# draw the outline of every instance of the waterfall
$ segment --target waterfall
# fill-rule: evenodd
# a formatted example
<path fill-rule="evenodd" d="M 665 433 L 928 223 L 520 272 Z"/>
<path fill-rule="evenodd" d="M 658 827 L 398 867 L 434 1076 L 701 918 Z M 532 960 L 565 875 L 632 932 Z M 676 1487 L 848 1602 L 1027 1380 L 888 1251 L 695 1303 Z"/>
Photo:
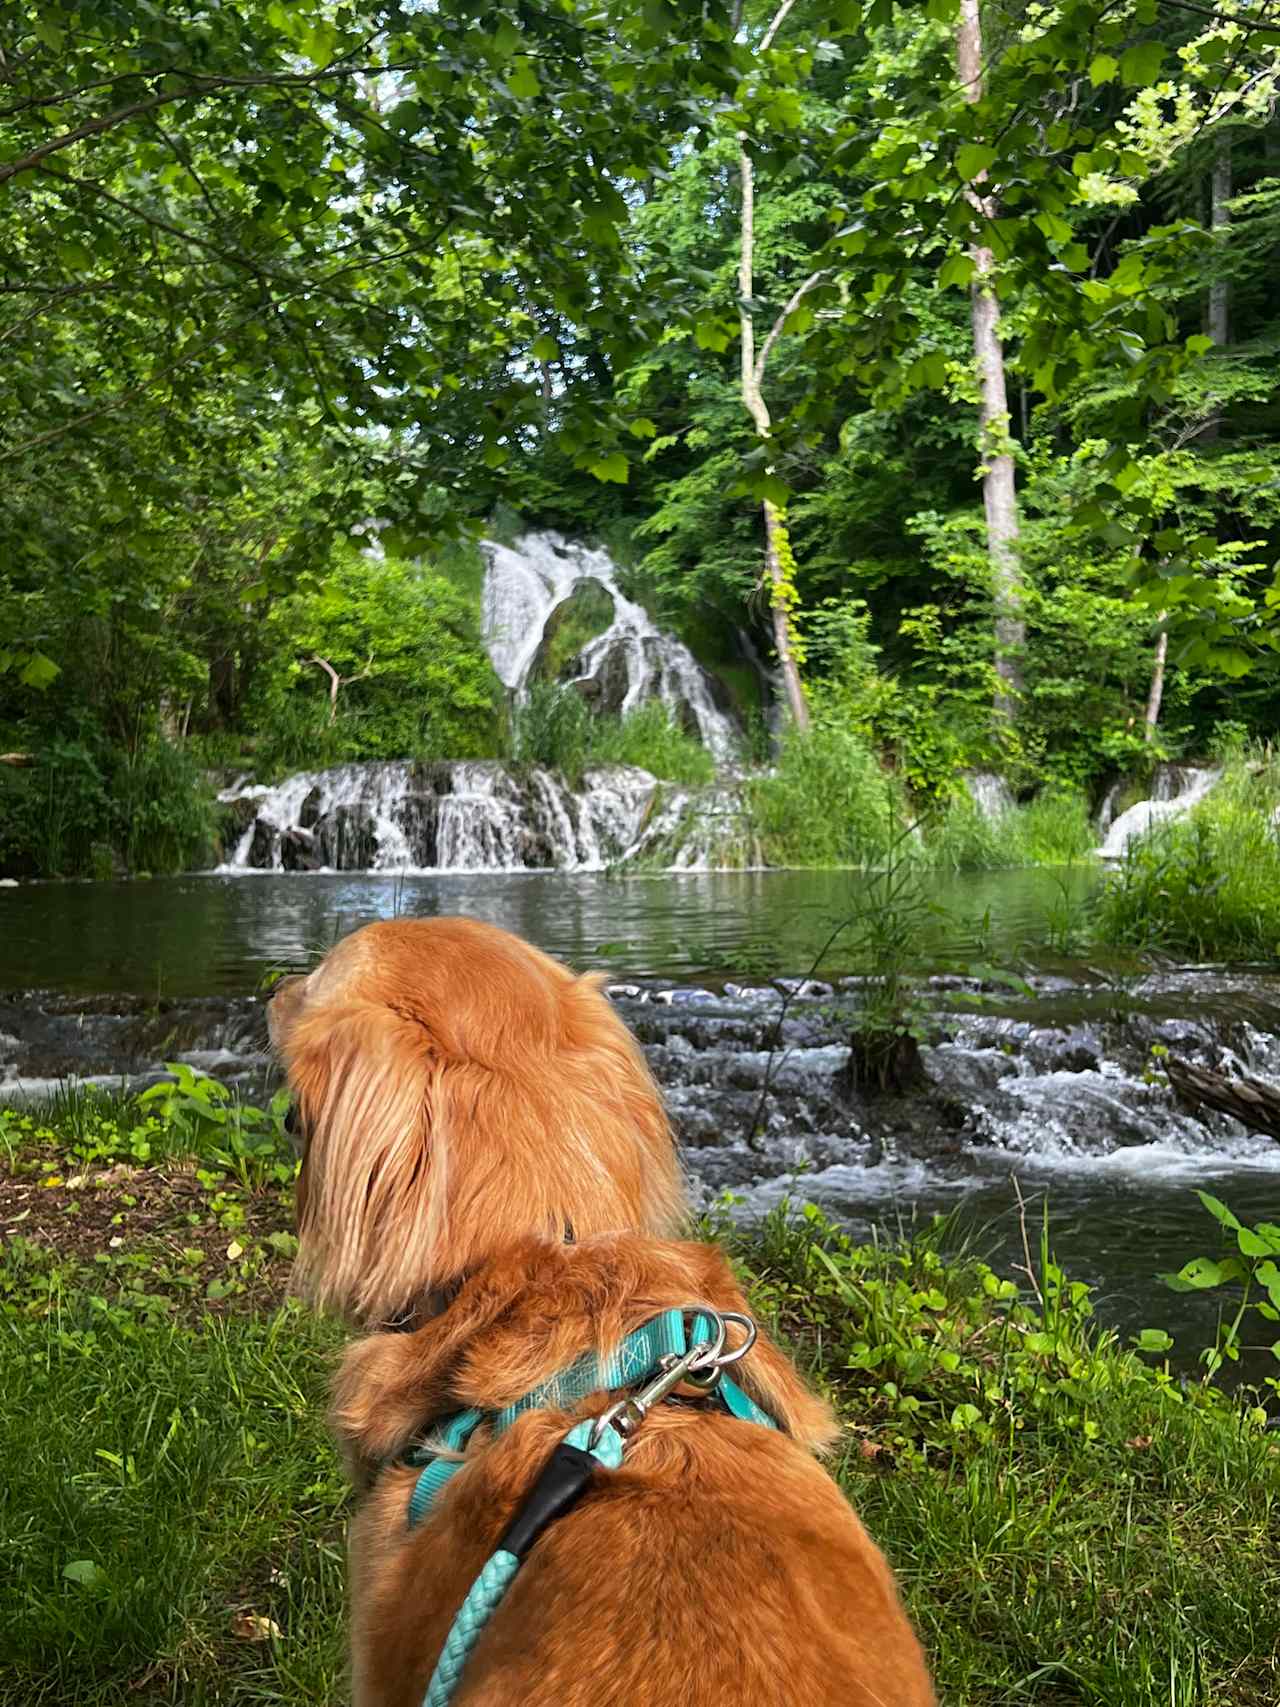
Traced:
<path fill-rule="evenodd" d="M 1133 839 L 1147 834 L 1158 825 L 1185 814 L 1205 796 L 1221 777 L 1221 768 L 1185 765 L 1160 765 L 1153 779 L 1151 797 L 1132 806 L 1115 818 L 1097 852 L 1102 859 L 1122 858 Z"/>
<path fill-rule="evenodd" d="M 234 784 L 218 796 L 240 829 L 224 869 L 281 871 L 336 870 L 513 871 L 547 869 L 599 869 L 623 858 L 639 842 L 659 784 L 648 772 L 624 765 L 589 770 L 579 791 L 572 791 L 559 775 L 537 767 L 518 772 L 494 761 L 445 761 L 434 763 L 390 762 L 355 763 L 292 775 L 274 788 Z"/>
<path fill-rule="evenodd" d="M 740 733 L 732 716 L 717 703 L 714 682 L 682 642 L 657 627 L 642 606 L 628 599 L 618 586 L 618 570 L 605 551 L 571 543 L 554 532 L 539 532 L 524 535 L 509 547 L 489 542 L 483 547 L 487 563 L 482 602 L 482 634 L 496 673 L 519 704 L 527 693 L 552 617 L 582 583 L 596 583 L 612 600 L 613 616 L 605 630 L 587 643 L 576 658 L 571 682 L 586 691 L 602 710 L 624 714 L 655 697 L 671 708 L 676 720 L 695 732 L 720 764 L 736 757 Z"/>
<path fill-rule="evenodd" d="M 982 771 L 965 772 L 963 780 L 980 815 L 989 822 L 997 820 L 1013 809 L 1015 802 L 1006 780 L 995 773 Z"/>

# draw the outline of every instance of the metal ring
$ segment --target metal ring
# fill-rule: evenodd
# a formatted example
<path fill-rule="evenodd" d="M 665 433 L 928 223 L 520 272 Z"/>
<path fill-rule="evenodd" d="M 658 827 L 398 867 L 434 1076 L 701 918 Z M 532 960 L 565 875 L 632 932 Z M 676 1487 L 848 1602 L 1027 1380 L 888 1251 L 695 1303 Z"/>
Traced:
<path fill-rule="evenodd" d="M 757 1327 L 753 1319 L 742 1313 L 724 1310 L 721 1314 L 722 1323 L 733 1322 L 743 1328 L 746 1336 L 742 1344 L 734 1349 L 722 1352 L 717 1359 L 718 1366 L 722 1367 L 736 1363 L 750 1350 L 756 1341 L 758 1334 Z"/>
<path fill-rule="evenodd" d="M 727 1330 L 724 1317 L 721 1313 L 710 1306 L 704 1304 L 686 1308 L 682 1313 L 686 1321 L 691 1317 L 705 1316 L 716 1323 L 716 1337 L 714 1342 L 707 1344 L 706 1349 L 693 1359 L 690 1365 L 690 1369 L 703 1369 L 709 1364 L 717 1368 L 727 1340 Z"/>

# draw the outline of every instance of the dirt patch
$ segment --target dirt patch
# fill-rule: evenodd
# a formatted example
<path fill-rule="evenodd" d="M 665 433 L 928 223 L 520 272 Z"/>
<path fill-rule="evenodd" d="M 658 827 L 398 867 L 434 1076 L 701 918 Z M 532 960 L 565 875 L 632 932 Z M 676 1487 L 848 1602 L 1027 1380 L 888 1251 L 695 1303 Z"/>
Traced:
<path fill-rule="evenodd" d="M 92 1265 L 101 1275 L 104 1292 L 158 1290 L 205 1310 L 266 1307 L 284 1298 L 294 1249 L 292 1194 L 273 1190 L 247 1192 L 230 1181 L 207 1185 L 191 1164 L 140 1165 L 120 1163 L 68 1174 L 54 1155 L 46 1159 L 28 1154 L 16 1168 L 0 1168 L 0 1252 L 20 1242 L 48 1255 L 56 1264 L 78 1268 Z"/>

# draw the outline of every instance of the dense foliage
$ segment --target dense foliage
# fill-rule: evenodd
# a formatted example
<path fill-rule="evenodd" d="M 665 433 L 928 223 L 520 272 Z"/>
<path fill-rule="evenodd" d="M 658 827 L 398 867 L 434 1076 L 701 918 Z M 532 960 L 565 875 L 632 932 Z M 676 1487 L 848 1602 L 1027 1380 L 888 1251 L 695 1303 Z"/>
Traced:
<path fill-rule="evenodd" d="M 94 847 L 152 867 L 189 860 L 208 827 L 161 798 L 184 762 L 507 752 L 512 734 L 477 643 L 477 588 L 456 537 L 504 512 L 606 541 L 628 564 L 634 589 L 726 669 L 741 629 L 768 659 L 780 601 L 815 728 L 807 755 L 837 790 L 848 753 L 886 755 L 916 796 L 953 794 L 961 768 L 995 764 L 1025 793 L 1045 784 L 1094 792 L 1106 777 L 1206 745 L 1221 721 L 1269 734 L 1279 695 L 1273 569 L 1280 526 L 1277 411 L 1280 31 L 1257 0 L 1065 0 L 1053 7 L 947 0 L 809 0 L 728 8 L 683 0 L 422 6 L 359 0 L 152 6 L 26 0 L 15 9 L 0 70 L 0 326 L 8 383 L 0 410 L 0 750 L 35 755 L 37 774 L 6 778 L 7 843 L 24 869 L 91 870 Z M 50 774 L 87 804 L 69 833 L 40 821 Z M 125 777 L 137 788 L 127 825 L 173 816 L 153 850 L 119 822 Z M 384 558 L 356 558 L 351 533 L 376 517 Z"/>

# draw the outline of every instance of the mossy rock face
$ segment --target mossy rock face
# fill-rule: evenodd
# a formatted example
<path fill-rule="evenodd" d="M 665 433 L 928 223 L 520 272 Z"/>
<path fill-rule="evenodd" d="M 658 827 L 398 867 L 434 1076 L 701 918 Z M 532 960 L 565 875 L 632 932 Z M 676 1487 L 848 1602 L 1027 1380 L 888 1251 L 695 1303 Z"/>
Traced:
<path fill-rule="evenodd" d="M 577 582 L 569 596 L 554 610 L 548 619 L 532 670 L 532 679 L 553 682 L 569 679 L 574 673 L 573 665 L 585 647 L 608 629 L 614 620 L 615 606 L 613 597 L 599 581 L 584 579 Z"/>

